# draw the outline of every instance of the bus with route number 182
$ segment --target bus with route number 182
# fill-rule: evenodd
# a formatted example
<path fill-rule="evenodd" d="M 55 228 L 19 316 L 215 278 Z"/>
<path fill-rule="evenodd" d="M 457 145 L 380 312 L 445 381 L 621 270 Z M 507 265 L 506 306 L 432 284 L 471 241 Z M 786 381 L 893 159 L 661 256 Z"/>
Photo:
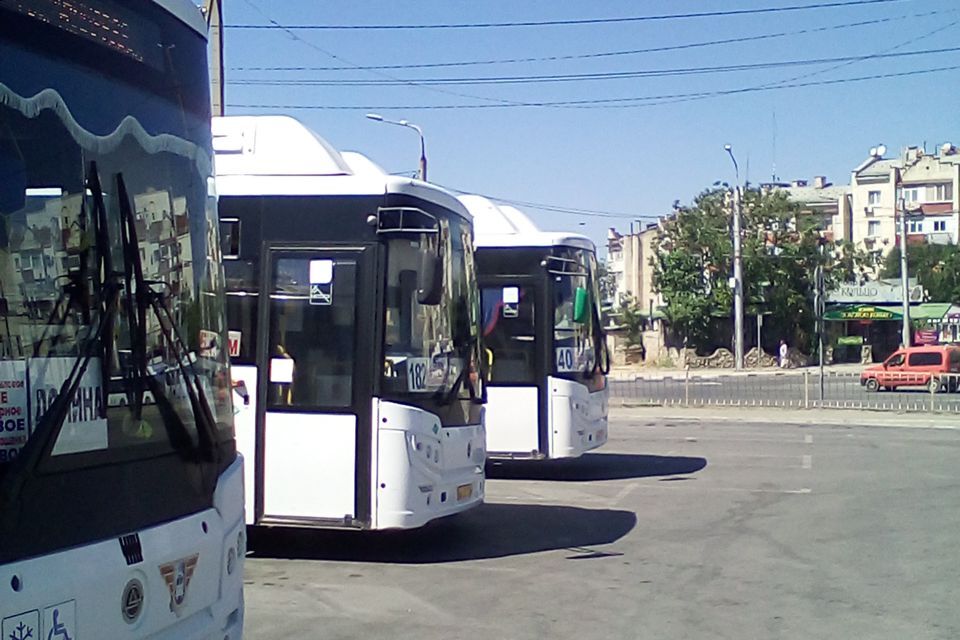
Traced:
<path fill-rule="evenodd" d="M 367 529 L 413 528 L 478 505 L 483 499 L 485 447 L 483 379 L 479 372 L 479 306 L 470 215 L 454 196 L 425 182 L 387 175 L 357 154 L 341 154 L 298 120 L 282 116 L 233 116 L 213 120 L 222 246 L 226 273 L 230 351 L 234 384 L 245 398 L 236 418 L 238 445 L 248 460 L 246 488 L 248 524 L 259 525 Z"/>
<path fill-rule="evenodd" d="M 0 3 L 0 639 L 11 640 L 114 638 L 240 639 L 243 623 L 242 573 L 246 546 L 243 500 L 243 463 L 235 448 L 225 320 L 210 128 L 211 109 L 207 65 L 207 23 L 189 0 L 19 0 Z"/>

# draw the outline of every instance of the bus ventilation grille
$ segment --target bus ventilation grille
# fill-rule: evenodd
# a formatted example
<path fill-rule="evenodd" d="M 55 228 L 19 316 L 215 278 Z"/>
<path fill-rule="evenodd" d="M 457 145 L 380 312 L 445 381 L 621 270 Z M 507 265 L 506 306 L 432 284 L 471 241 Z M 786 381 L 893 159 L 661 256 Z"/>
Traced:
<path fill-rule="evenodd" d="M 137 564 L 143 561 L 143 556 L 140 538 L 138 533 L 135 533 L 119 537 L 120 546 L 128 566 Z"/>

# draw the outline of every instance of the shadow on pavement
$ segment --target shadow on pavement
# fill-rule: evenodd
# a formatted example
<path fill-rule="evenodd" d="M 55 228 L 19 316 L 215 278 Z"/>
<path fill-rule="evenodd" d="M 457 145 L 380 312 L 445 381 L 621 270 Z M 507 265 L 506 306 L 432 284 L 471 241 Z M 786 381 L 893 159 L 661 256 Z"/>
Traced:
<path fill-rule="evenodd" d="M 425 564 L 496 558 L 562 549 L 573 551 L 576 559 L 614 555 L 589 547 L 613 543 L 627 534 L 636 525 L 637 517 L 633 512 L 607 509 L 589 509 L 565 506 L 487 503 L 468 512 L 436 522 L 417 530 L 368 532 L 295 529 L 254 529 L 249 532 L 252 557 L 416 564 Z"/>
<path fill-rule="evenodd" d="M 706 467 L 707 462 L 705 458 L 605 453 L 588 453 L 575 459 L 536 461 L 488 461 L 486 470 L 488 479 L 541 480 L 576 482 L 627 479 L 695 473 Z"/>

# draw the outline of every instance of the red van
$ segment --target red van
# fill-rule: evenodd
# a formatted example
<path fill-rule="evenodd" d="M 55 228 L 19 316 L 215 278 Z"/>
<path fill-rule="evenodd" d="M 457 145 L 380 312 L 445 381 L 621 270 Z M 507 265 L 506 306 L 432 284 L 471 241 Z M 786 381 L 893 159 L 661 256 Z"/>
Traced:
<path fill-rule="evenodd" d="M 860 382 L 869 391 L 892 389 L 903 386 L 914 387 L 925 387 L 934 393 L 944 390 L 952 392 L 957 391 L 960 381 L 960 347 L 944 345 L 932 345 L 901 348 L 886 359 L 883 363 L 869 367 L 861 373 Z"/>

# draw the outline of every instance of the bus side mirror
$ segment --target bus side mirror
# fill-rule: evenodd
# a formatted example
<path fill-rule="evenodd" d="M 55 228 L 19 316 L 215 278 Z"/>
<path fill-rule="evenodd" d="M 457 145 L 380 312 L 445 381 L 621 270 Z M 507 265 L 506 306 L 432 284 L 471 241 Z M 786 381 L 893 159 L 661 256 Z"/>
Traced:
<path fill-rule="evenodd" d="M 589 295 L 587 289 L 584 287 L 576 287 L 574 299 L 574 310 L 573 319 L 575 323 L 582 324 L 588 322 L 589 316 Z"/>
<path fill-rule="evenodd" d="M 421 257 L 420 267 L 418 271 L 417 294 L 417 301 L 423 305 L 437 305 L 441 303 L 443 286 L 443 267 L 442 258 L 439 253 L 424 252 Z"/>

